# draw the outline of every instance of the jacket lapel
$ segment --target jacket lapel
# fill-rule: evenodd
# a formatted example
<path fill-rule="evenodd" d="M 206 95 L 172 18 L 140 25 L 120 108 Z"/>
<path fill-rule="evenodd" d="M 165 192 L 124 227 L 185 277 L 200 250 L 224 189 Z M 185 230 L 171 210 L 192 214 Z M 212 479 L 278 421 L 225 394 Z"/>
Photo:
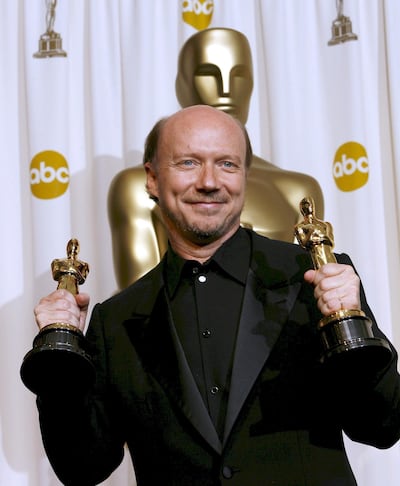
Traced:
<path fill-rule="evenodd" d="M 234 357 L 224 434 L 223 445 L 225 445 L 236 419 L 257 378 L 264 366 L 287 320 L 301 287 L 301 280 L 289 282 L 288 276 L 281 281 L 272 275 L 268 276 L 264 275 L 262 282 L 254 271 L 250 268 L 247 280 Z M 270 287 L 266 287 L 265 281 L 270 282 Z"/>
<path fill-rule="evenodd" d="M 187 418 L 214 450 L 220 453 L 222 449 L 222 445 L 191 372 L 174 326 L 164 287 L 161 287 L 153 303 L 151 315 L 137 313 L 125 322 L 130 338 L 146 369 L 158 382 L 163 388 L 171 401 L 177 404 Z"/>
<path fill-rule="evenodd" d="M 170 314 L 169 324 L 174 346 L 178 361 L 178 370 L 180 379 L 181 391 L 181 406 L 183 412 L 203 437 L 219 454 L 222 450 L 222 445 L 215 428 L 193 376 L 176 332 L 175 326 L 172 323 L 172 317 Z"/>

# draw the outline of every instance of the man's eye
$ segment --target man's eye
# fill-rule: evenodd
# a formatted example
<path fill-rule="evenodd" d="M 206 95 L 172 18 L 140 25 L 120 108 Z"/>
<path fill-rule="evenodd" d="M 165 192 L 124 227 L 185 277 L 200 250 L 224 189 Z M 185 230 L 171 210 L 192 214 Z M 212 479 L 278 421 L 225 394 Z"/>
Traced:
<path fill-rule="evenodd" d="M 226 169 L 233 169 L 237 167 L 237 166 L 238 165 L 231 161 L 222 161 L 221 164 L 222 167 Z"/>
<path fill-rule="evenodd" d="M 188 160 L 183 160 L 182 163 L 183 166 L 190 167 L 194 165 L 194 161 L 190 159 L 186 159 Z"/>

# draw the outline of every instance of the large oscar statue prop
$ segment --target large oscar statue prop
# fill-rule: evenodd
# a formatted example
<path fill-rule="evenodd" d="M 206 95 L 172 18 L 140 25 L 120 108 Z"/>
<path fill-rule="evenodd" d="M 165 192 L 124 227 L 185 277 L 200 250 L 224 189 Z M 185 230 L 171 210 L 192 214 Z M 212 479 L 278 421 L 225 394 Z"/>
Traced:
<path fill-rule="evenodd" d="M 85 389 L 94 381 L 94 368 L 87 347 L 87 343 L 83 333 L 76 327 L 66 323 L 57 322 L 43 327 L 33 341 L 33 348 L 25 355 L 20 372 L 23 383 L 33 392 L 37 394 L 62 390 L 66 390 L 70 387 Z M 79 251 L 79 242 L 75 239 L 71 239 L 67 245 L 67 259 L 54 259 L 51 265 L 54 280 L 58 281 L 57 289 L 66 289 L 74 295 L 78 294 L 78 285 L 83 284 L 89 271 L 88 264 L 77 259 Z"/>
<path fill-rule="evenodd" d="M 322 358 L 324 362 L 347 364 L 354 358 L 359 366 L 371 369 L 379 369 L 387 364 L 391 357 L 392 352 L 387 341 L 379 337 L 375 337 L 372 330 L 372 322 L 361 309 L 340 309 L 330 315 L 323 317 L 318 324 L 323 349 Z M 333 230 L 330 223 L 318 220 L 315 216 L 314 200 L 308 197 L 301 200 L 300 209 L 305 221 L 295 226 L 295 235 L 300 245 L 310 252 L 315 270 L 327 263 L 336 263 L 336 258 L 333 252 L 334 242 Z"/>

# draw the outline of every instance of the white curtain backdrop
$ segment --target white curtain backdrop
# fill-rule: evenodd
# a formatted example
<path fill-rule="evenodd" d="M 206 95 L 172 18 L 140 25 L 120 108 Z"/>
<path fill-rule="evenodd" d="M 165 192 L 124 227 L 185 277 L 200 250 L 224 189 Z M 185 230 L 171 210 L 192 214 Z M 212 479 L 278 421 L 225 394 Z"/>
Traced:
<path fill-rule="evenodd" d="M 32 310 L 39 297 L 55 289 L 50 270 L 50 261 L 65 256 L 66 242 L 74 235 L 81 243 L 80 258 L 90 264 L 91 271 L 82 289 L 91 294 L 93 304 L 116 292 L 106 201 L 110 180 L 122 168 L 139 164 L 145 136 L 156 120 L 179 109 L 174 86 L 178 53 L 185 40 L 197 30 L 182 18 L 183 9 L 209 13 L 209 27 L 232 27 L 247 35 L 253 53 L 255 84 L 247 125 L 256 154 L 281 167 L 310 174 L 319 180 L 325 197 L 325 218 L 334 225 L 337 251 L 349 252 L 362 278 L 370 304 L 382 328 L 400 351 L 400 286 L 399 207 L 400 165 L 400 2 L 396 0 L 344 0 L 344 14 L 350 17 L 358 40 L 328 47 L 332 22 L 337 16 L 336 0 L 58 0 L 54 28 L 61 36 L 67 57 L 35 59 L 39 38 L 46 30 L 46 0 L 0 0 L 0 142 L 1 158 L 0 223 L 1 227 L 0 334 L 0 484 L 14 486 L 59 486 L 42 448 L 34 396 L 23 385 L 19 377 L 19 367 L 36 334 Z M 360 486 L 397 486 L 400 482 L 400 445 L 384 451 L 346 441 L 346 447 Z M 135 482 L 129 457 L 104 484 L 108 486 L 133 486 Z M 342 190 L 346 180 L 351 190 Z M 205 13 L 196 21 L 208 19 Z"/>

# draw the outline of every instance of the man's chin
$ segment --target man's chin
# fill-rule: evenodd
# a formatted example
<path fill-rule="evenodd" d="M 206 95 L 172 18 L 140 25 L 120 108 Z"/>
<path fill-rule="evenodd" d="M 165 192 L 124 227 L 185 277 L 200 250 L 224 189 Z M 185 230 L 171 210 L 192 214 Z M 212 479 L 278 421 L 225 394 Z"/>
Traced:
<path fill-rule="evenodd" d="M 197 244 L 201 245 L 205 245 L 213 242 L 225 236 L 233 230 L 233 226 L 227 226 L 208 226 L 207 227 L 201 226 L 190 226 L 185 229 L 186 236 L 192 241 Z"/>
<path fill-rule="evenodd" d="M 192 241 L 194 241 L 205 244 L 217 240 L 224 233 L 214 230 L 195 229 L 191 228 L 191 229 L 187 230 L 187 234 L 191 237 Z"/>
<path fill-rule="evenodd" d="M 233 233 L 239 225 L 239 217 L 215 218 L 200 217 L 189 219 L 178 219 L 173 215 L 169 218 L 171 230 L 180 232 L 182 237 L 200 245 L 206 245 L 222 238 L 223 240 L 228 235 Z"/>
<path fill-rule="evenodd" d="M 221 237 L 224 233 L 223 228 L 209 227 L 203 227 L 192 225 L 187 227 L 183 229 L 186 236 L 190 240 L 199 244 L 206 244 L 216 240 Z"/>

